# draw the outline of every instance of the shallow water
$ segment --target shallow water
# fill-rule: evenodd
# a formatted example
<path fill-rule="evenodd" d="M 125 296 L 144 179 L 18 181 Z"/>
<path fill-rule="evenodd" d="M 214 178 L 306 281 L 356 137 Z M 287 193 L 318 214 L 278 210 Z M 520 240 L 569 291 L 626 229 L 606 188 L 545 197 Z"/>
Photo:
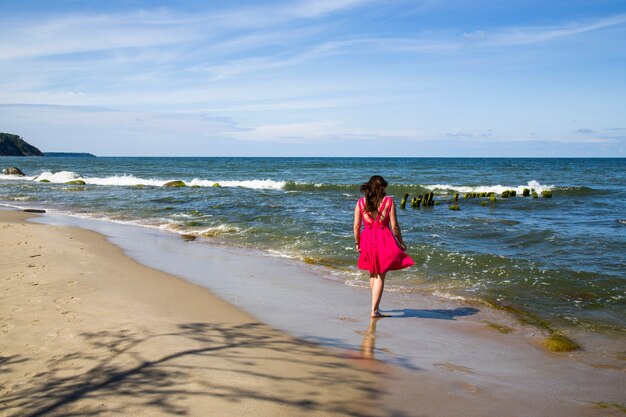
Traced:
<path fill-rule="evenodd" d="M 359 187 L 372 174 L 382 174 L 391 184 L 387 192 L 399 202 L 403 193 L 420 194 L 433 190 L 439 205 L 429 208 L 399 210 L 399 218 L 409 253 L 417 263 L 412 269 L 389 274 L 388 289 L 405 293 L 433 293 L 443 297 L 462 298 L 506 305 L 537 315 L 556 323 L 598 330 L 626 331 L 626 225 L 618 221 L 626 218 L 626 164 L 624 159 L 545 159 L 409 158 L 378 159 L 344 158 L 1 158 L 0 166 L 19 166 L 28 177 L 20 178 L 0 176 L 0 203 L 20 207 L 41 207 L 75 215 L 125 222 L 198 236 L 238 246 L 255 248 L 277 256 L 293 258 L 325 268 L 329 276 L 350 285 L 367 286 L 366 277 L 355 268 L 356 258 L 352 243 L 352 214 Z M 481 207 L 482 198 L 462 198 L 466 192 L 496 192 L 498 201 Z M 523 189 L 552 190 L 553 198 L 521 197 Z M 454 193 L 459 192 L 460 211 L 452 211 L 447 208 Z M 171 180 L 182 180 L 189 186 L 177 188 L 162 186 Z M 518 191 L 515 198 L 498 198 L 501 191 L 511 189 Z M 82 179 L 86 185 L 64 184 L 73 179 Z"/>

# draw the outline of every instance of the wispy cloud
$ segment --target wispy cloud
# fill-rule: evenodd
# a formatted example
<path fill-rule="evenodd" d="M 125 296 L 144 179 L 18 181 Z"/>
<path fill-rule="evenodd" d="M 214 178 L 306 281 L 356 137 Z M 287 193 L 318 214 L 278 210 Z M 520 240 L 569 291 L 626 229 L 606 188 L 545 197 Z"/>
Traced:
<path fill-rule="evenodd" d="M 622 25 L 626 23 L 626 14 L 619 14 L 592 21 L 584 22 L 575 22 L 563 25 L 532 26 L 524 27 L 510 27 L 492 31 L 484 30 L 479 30 L 472 32 L 467 32 L 463 34 L 463 38 L 468 44 L 472 44 L 476 46 L 489 47 L 507 46 L 533 44 L 546 42 L 606 28 L 613 26 Z"/>
<path fill-rule="evenodd" d="M 172 45 L 216 38 L 215 43 L 223 39 L 223 30 L 266 30 L 270 28 L 277 30 L 293 20 L 318 18 L 367 3 L 363 0 L 327 0 L 317 1 L 308 0 L 295 3 L 278 4 L 270 6 L 244 8 L 232 10 L 210 10 L 197 13 L 182 13 L 163 8 L 150 11 L 142 10 L 135 12 L 100 14 L 67 14 L 31 18 L 27 22 L 0 18 L 3 29 L 0 46 L 0 55 L 4 59 L 12 59 L 103 51 L 117 49 Z M 287 33 L 251 33 L 225 42 L 225 46 L 232 46 L 236 44 L 259 45 L 277 44 L 278 37 L 282 35 L 282 41 L 295 39 Z"/>
<path fill-rule="evenodd" d="M 452 137 L 463 138 L 461 137 L 471 138 L 469 137 L 487 138 L 493 136 L 493 130 L 489 129 L 484 130 L 477 132 L 470 131 L 459 129 L 456 130 L 445 132 L 445 136 Z"/>
<path fill-rule="evenodd" d="M 276 143 L 285 142 L 313 143 L 317 144 L 338 139 L 367 140 L 377 140 L 382 143 L 386 140 L 415 141 L 424 140 L 431 140 L 422 131 L 415 129 L 365 129 L 346 126 L 341 122 L 336 120 L 323 120 L 319 121 L 264 125 L 249 128 L 243 131 L 233 133 L 229 135 L 239 140 L 272 142 Z"/>
<path fill-rule="evenodd" d="M 72 150 L 93 152 L 100 155 L 117 154 L 159 155 L 163 153 L 163 146 L 169 149 L 168 153 L 180 155 L 202 154 L 210 156 L 212 140 L 226 137 L 243 129 L 229 117 L 217 117 L 210 114 L 190 112 L 162 112 L 132 111 L 90 106 L 13 105 L 0 105 L 0 125 L 9 131 L 19 132 L 21 136 L 31 139 L 40 147 L 49 151 L 60 150 Z M 178 143 L 184 138 L 185 145 L 174 152 L 170 145 Z M 63 137 L 60 142 L 56 136 Z"/>
<path fill-rule="evenodd" d="M 305 0 L 295 5 L 291 10 L 294 16 L 304 17 L 308 18 L 317 17 L 340 11 L 364 4 L 368 2 L 368 0 Z"/>
<path fill-rule="evenodd" d="M 0 45 L 0 54 L 5 60 L 32 57 L 40 57 L 67 54 L 93 52 L 125 48 L 141 48 L 187 42 L 198 38 L 198 33 L 188 28 L 164 21 L 159 14 L 155 15 L 142 13 L 114 15 L 73 15 L 48 18 L 27 23 L 12 24 L 4 24 L 2 38 Z"/>

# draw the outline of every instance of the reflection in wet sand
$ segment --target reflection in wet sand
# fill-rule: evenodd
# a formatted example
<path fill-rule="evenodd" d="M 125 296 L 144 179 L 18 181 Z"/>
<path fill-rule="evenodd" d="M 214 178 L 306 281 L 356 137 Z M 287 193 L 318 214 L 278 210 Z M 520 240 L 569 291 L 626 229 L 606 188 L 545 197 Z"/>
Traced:
<path fill-rule="evenodd" d="M 375 348 L 376 334 L 375 336 L 377 321 L 378 323 L 379 318 L 371 318 L 367 331 L 363 332 L 359 332 L 364 335 L 361 345 L 361 354 L 363 359 L 375 359 L 375 354 L 374 352 Z"/>

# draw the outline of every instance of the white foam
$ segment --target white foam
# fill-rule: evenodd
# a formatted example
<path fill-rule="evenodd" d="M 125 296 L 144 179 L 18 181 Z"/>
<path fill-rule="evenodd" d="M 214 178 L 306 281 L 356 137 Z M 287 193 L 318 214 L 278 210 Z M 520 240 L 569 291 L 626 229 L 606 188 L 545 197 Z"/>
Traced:
<path fill-rule="evenodd" d="M 277 181 L 269 179 L 237 180 L 208 180 L 195 178 L 186 185 L 192 186 L 211 187 L 215 184 L 218 184 L 222 187 L 237 187 L 255 189 L 278 190 L 282 190 L 286 184 L 286 181 Z"/>
<path fill-rule="evenodd" d="M 167 180 L 147 179 L 136 177 L 132 175 L 124 174 L 101 178 L 97 177 L 80 178 L 88 184 L 110 186 L 134 186 L 138 185 L 157 186 L 162 186 L 169 181 Z"/>
<path fill-rule="evenodd" d="M 108 176 L 109 177 L 84 177 L 75 172 L 69 171 L 62 171 L 54 173 L 50 171 L 45 171 L 37 176 L 31 177 L 22 177 L 11 175 L 7 175 L 0 177 L 3 179 L 39 181 L 46 180 L 52 183 L 57 183 L 61 184 L 74 180 L 81 180 L 90 185 L 113 186 L 133 186 L 140 185 L 160 187 L 171 181 L 175 181 L 178 179 L 167 179 L 143 178 L 128 174 Z M 268 179 L 230 180 L 214 180 L 195 178 L 190 181 L 182 181 L 188 186 L 212 187 L 216 184 L 222 187 L 237 187 L 253 189 L 270 190 L 283 190 L 287 182 Z"/>
<path fill-rule="evenodd" d="M 52 183 L 63 183 L 74 180 L 79 179 L 80 175 L 74 172 L 70 171 L 62 171 L 54 173 L 50 171 L 46 171 L 33 178 L 34 181 L 39 181 L 46 180 Z"/>
<path fill-rule="evenodd" d="M 25 176 L 13 175 L 9 175 L 3 174 L 5 175 L 0 175 L 0 179 L 5 180 L 22 180 L 20 181 L 28 180 L 32 180 L 36 177 L 32 176 Z"/>
<path fill-rule="evenodd" d="M 469 186 L 446 184 L 442 184 L 422 185 L 426 188 L 433 191 L 454 191 L 462 193 L 477 192 L 493 192 L 500 195 L 503 191 L 510 190 L 516 190 L 518 196 L 521 196 L 524 188 L 534 189 L 538 194 L 545 190 L 552 190 L 555 185 L 543 185 L 535 180 L 531 180 L 525 185 L 487 185 Z"/>

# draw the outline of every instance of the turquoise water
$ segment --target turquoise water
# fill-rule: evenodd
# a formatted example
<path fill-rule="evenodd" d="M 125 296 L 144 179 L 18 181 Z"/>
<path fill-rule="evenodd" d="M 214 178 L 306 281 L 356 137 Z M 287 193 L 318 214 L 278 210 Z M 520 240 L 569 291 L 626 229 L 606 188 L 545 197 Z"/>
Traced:
<path fill-rule="evenodd" d="M 293 258 L 328 269 L 328 276 L 351 285 L 367 285 L 366 276 L 355 268 L 356 254 L 353 248 L 352 215 L 360 184 L 374 174 L 382 174 L 391 184 L 387 192 L 399 202 L 404 192 L 415 195 L 434 190 L 439 205 L 429 208 L 399 210 L 399 218 L 410 255 L 417 261 L 413 268 L 389 274 L 388 288 L 393 291 L 431 293 L 441 296 L 487 301 L 522 309 L 554 322 L 591 328 L 626 331 L 626 225 L 619 220 L 626 219 L 626 168 L 625 159 L 600 159 L 352 158 L 5 158 L 0 159 L 0 167 L 19 166 L 28 176 L 23 178 L 0 176 L 0 203 L 18 207 L 40 207 L 77 215 L 131 223 L 262 250 L 273 255 Z M 499 196 L 504 189 L 516 189 L 517 196 L 481 206 L 485 198 L 463 199 L 464 192 L 494 192 Z M 521 197 L 523 188 L 552 191 L 554 198 Z M 460 211 L 448 210 L 453 193 L 460 192 Z M 162 186 L 170 180 L 182 180 L 189 186 L 178 188 Z M 66 185 L 71 179 L 82 179 L 86 185 Z"/>

